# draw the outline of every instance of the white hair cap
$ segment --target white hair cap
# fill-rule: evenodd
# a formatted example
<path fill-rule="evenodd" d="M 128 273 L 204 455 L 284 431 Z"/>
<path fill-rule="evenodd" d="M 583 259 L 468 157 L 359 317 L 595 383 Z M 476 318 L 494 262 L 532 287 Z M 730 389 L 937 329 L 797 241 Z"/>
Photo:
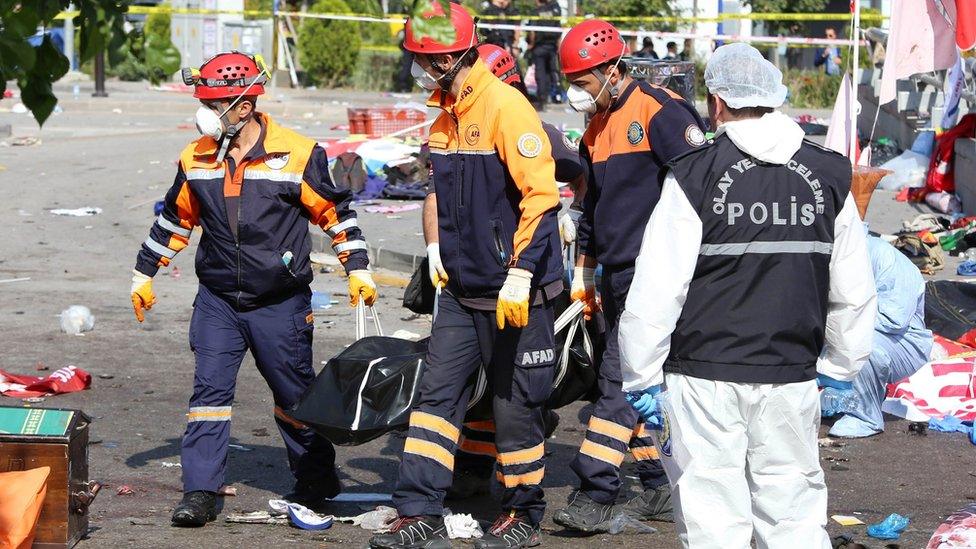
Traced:
<path fill-rule="evenodd" d="M 707 63 L 704 75 L 705 84 L 709 92 L 720 97 L 732 109 L 751 107 L 762 107 L 777 108 L 783 104 L 789 91 L 784 84 L 781 71 L 761 55 L 757 49 L 745 43 L 733 43 L 716 48 Z"/>

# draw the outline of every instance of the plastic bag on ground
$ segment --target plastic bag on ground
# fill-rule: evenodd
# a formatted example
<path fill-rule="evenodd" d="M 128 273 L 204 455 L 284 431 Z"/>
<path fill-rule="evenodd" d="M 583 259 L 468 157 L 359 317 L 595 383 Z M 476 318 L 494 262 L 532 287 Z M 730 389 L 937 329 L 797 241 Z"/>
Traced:
<path fill-rule="evenodd" d="M 925 181 L 929 165 L 929 157 L 907 150 L 900 155 L 882 164 L 880 168 L 894 172 L 886 176 L 879 182 L 878 188 L 888 190 L 898 190 L 904 187 L 920 188 L 925 186 Z"/>
<path fill-rule="evenodd" d="M 608 531 L 611 535 L 615 535 L 623 533 L 632 534 L 652 534 L 657 532 L 656 528 L 649 526 L 624 512 L 618 512 L 611 518 Z"/>
<path fill-rule="evenodd" d="M 68 334 L 74 335 L 92 330 L 95 322 L 95 318 L 88 307 L 77 305 L 72 305 L 61 313 L 60 318 L 61 330 Z"/>
<path fill-rule="evenodd" d="M 397 518 L 397 512 L 394 508 L 386 506 L 378 506 L 374 510 L 363 513 L 359 515 L 348 517 L 335 517 L 337 521 L 359 526 L 364 529 L 375 532 L 387 529 Z"/>
<path fill-rule="evenodd" d="M 867 529 L 867 534 L 871 537 L 883 540 L 894 540 L 899 538 L 902 531 L 906 528 L 909 523 L 909 518 L 897 514 L 891 514 L 881 522 L 876 524 L 870 525 Z"/>

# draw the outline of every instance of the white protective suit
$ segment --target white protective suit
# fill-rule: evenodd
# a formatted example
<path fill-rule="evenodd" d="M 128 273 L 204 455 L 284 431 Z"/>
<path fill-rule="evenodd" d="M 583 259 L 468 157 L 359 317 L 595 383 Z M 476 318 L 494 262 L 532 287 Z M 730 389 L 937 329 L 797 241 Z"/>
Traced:
<path fill-rule="evenodd" d="M 637 391 L 664 382 L 667 389 L 658 397 L 667 425 L 657 438 L 672 489 L 680 538 L 686 548 L 746 549 L 755 535 L 757 547 L 783 549 L 830 548 L 826 531 L 827 491 L 818 455 L 819 397 L 816 381 L 785 384 L 733 383 L 663 373 L 662 367 L 670 352 L 670 337 L 680 316 L 696 266 L 701 243 L 702 223 L 672 174 L 664 182 L 661 199 L 646 226 L 633 284 L 619 327 L 623 391 Z M 824 349 L 817 366 L 818 372 L 846 382 L 854 379 L 871 352 L 875 312 L 875 287 L 861 223 L 853 198 L 849 195 L 835 222 Z M 784 165 L 800 148 L 804 132 L 787 116 L 775 112 L 759 118 L 726 123 L 720 127 L 740 150 L 764 162 Z"/>

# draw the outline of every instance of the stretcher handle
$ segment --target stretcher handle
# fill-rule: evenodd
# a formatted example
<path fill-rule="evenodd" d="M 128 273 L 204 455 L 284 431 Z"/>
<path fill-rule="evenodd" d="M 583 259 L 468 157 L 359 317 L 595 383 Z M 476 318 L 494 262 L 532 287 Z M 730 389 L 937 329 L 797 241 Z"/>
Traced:
<path fill-rule="evenodd" d="M 356 326 L 356 341 L 360 340 L 366 337 L 366 305 L 361 298 L 357 304 L 355 316 Z M 377 336 L 383 336 L 384 334 L 376 307 L 370 306 L 369 308 L 371 312 L 375 331 Z"/>

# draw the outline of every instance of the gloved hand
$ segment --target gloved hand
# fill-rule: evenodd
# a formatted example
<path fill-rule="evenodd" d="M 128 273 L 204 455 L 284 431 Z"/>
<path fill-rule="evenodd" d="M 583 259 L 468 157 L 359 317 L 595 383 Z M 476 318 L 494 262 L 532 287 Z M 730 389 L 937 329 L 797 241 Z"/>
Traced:
<path fill-rule="evenodd" d="M 436 288 L 444 288 L 447 284 L 449 278 L 441 260 L 439 250 L 439 243 L 435 242 L 427 245 L 427 252 L 429 275 L 432 285 Z"/>
<path fill-rule="evenodd" d="M 131 289 L 131 299 L 136 318 L 140 323 L 144 321 L 144 310 L 149 310 L 157 302 L 152 287 L 152 278 L 136 270 L 133 270 L 132 284 Z"/>
<path fill-rule="evenodd" d="M 512 327 L 523 328 L 528 324 L 529 304 L 532 275 L 527 269 L 509 268 L 507 277 L 498 297 L 496 309 L 496 317 L 497 325 L 500 330 L 505 328 L 506 322 Z"/>
<path fill-rule="evenodd" d="M 576 223 L 570 214 L 565 214 L 559 217 L 559 232 L 564 245 L 572 244 L 577 239 L 577 232 Z"/>
<path fill-rule="evenodd" d="M 823 374 L 818 374 L 817 379 L 818 387 L 831 387 L 840 390 L 853 390 L 853 382 L 841 381 Z"/>
<path fill-rule="evenodd" d="M 360 295 L 367 306 L 372 306 L 375 302 L 377 298 L 377 289 L 369 270 L 352 270 L 348 276 L 350 305 L 355 308 L 359 303 Z"/>
<path fill-rule="evenodd" d="M 663 417 L 656 397 L 662 390 L 662 385 L 654 385 L 642 391 L 628 393 L 626 398 L 637 412 L 645 423 L 652 428 L 659 429 L 663 428 Z"/>
<path fill-rule="evenodd" d="M 593 314 L 600 311 L 600 306 L 596 297 L 595 282 L 595 268 L 575 266 L 574 270 L 573 279 L 571 287 L 571 299 L 574 301 L 583 301 L 585 305 L 584 310 L 584 318 L 589 321 Z"/>

